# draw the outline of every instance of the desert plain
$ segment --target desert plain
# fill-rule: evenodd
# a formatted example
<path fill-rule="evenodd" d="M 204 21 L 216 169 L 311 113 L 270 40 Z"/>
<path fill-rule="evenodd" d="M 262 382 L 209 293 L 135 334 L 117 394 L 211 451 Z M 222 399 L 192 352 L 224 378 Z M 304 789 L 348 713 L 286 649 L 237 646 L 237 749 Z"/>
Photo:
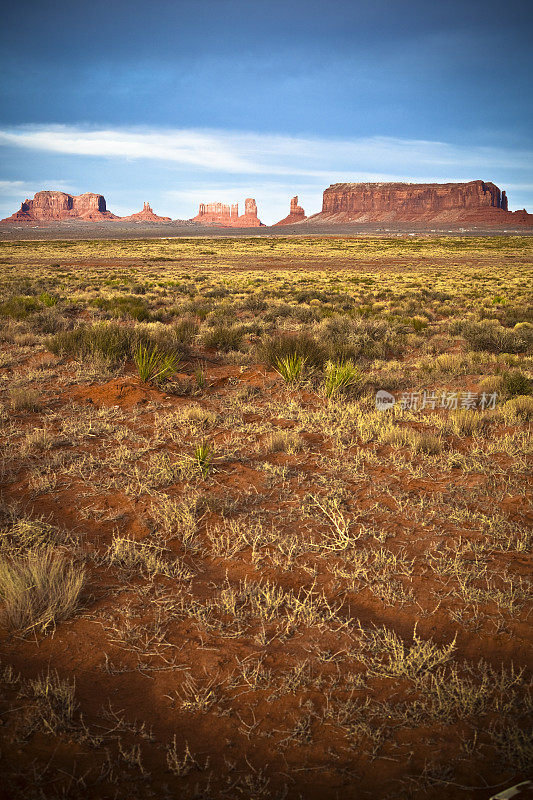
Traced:
<path fill-rule="evenodd" d="M 0 605 L 0 797 L 12 799 L 129 798 L 360 800 L 484 800 L 531 775 L 531 453 L 532 387 L 531 237 L 516 234 L 380 235 L 221 236 L 141 238 L 137 226 L 128 239 L 43 236 L 30 228 L 0 244 Z M 395 398 L 388 410 L 375 406 L 380 389 Z"/>

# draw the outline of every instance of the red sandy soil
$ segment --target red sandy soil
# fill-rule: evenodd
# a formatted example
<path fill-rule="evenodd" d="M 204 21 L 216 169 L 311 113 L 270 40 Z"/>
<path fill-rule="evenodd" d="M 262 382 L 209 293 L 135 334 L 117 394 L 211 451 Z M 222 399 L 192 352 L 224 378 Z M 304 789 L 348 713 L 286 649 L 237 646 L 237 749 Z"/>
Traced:
<path fill-rule="evenodd" d="M 78 730 L 55 736 L 39 732 L 26 739 L 28 709 L 20 716 L 10 710 L 24 703 L 8 685 L 0 702 L 3 769 L 17 776 L 10 788 L 0 789 L 1 798 L 58 797 L 53 786 L 69 785 L 72 798 L 206 797 L 257 798 L 276 797 L 286 783 L 289 797 L 309 800 L 414 797 L 407 784 L 396 781 L 421 772 L 425 761 L 457 762 L 457 742 L 468 726 L 433 723 L 388 729 L 384 710 L 386 738 L 373 757 L 364 737 L 348 747 L 334 726 L 320 721 L 324 703 L 319 681 L 335 687 L 343 676 L 363 670 L 359 661 L 346 655 L 353 645 L 352 635 L 302 627 L 294 636 L 262 642 L 258 625 L 247 634 L 230 639 L 190 618 L 181 618 L 172 612 L 178 598 L 176 581 L 160 575 L 150 584 L 135 570 L 126 582 L 120 569 L 87 559 L 89 578 L 80 614 L 60 624 L 53 635 L 23 638 L 3 630 L 0 648 L 1 660 L 29 679 L 52 667 L 63 676 L 75 676 L 77 701 L 88 731 L 105 738 L 102 744 L 83 737 Z M 222 450 L 231 437 L 223 419 L 225 399 L 239 388 L 258 387 L 258 414 L 244 413 L 245 422 L 268 421 L 280 431 L 293 428 L 292 419 L 270 418 L 261 409 L 261 397 L 288 397 L 276 374 L 259 364 L 246 367 L 207 364 L 207 387 L 199 397 L 177 396 L 141 384 L 132 372 L 104 383 L 59 389 L 52 378 L 43 387 L 44 409 L 80 416 L 86 407 L 115 409 L 131 430 L 147 436 L 153 431 L 154 415 L 193 405 L 223 413 L 210 438 Z M 333 448 L 326 436 L 312 432 L 305 435 L 307 449 L 293 456 L 282 452 L 260 456 L 239 448 L 234 457 L 222 456 L 201 490 L 212 498 L 199 521 L 199 537 L 239 508 L 262 512 L 266 525 L 275 524 L 282 536 L 298 524 L 295 517 L 310 486 L 320 486 L 321 458 Z M 506 622 L 503 631 L 496 631 L 489 616 L 474 632 L 457 625 L 433 595 L 435 579 L 421 574 L 413 580 L 418 605 L 388 606 L 367 590 L 356 593 L 345 614 L 365 626 L 386 625 L 408 640 L 417 621 L 419 635 L 443 645 L 457 637 L 457 657 L 477 662 L 481 657 L 497 668 L 503 661 L 518 668 L 527 665 L 529 622 L 523 616 Z M 353 479 L 347 513 L 392 535 L 386 547 L 414 558 L 460 531 L 443 515 L 429 527 L 413 520 L 397 507 L 391 488 L 417 505 L 445 493 L 464 493 L 465 503 L 474 488 L 488 485 L 486 476 L 455 473 L 418 479 L 403 477 L 387 463 L 372 468 L 371 479 Z M 62 477 L 56 490 L 31 497 L 32 512 L 80 536 L 82 550 L 102 555 L 116 531 L 137 541 L 148 541 L 153 529 L 148 496 L 134 496 L 115 489 L 95 492 L 82 476 Z M 168 543 L 171 553 L 200 568 L 194 579 L 194 596 L 208 598 L 228 579 L 272 581 L 296 592 L 301 586 L 328 587 L 331 577 L 322 569 L 313 578 L 302 561 L 282 574 L 267 564 L 258 572 L 247 549 L 235 561 L 187 555 L 176 538 Z M 493 793 L 488 787 L 515 777 L 485 757 L 482 742 L 468 760 L 462 761 L 450 784 L 444 774 L 415 797 L 485 800 Z M 312 680 L 302 688 L 272 697 L 269 688 L 224 688 L 238 661 L 261 662 L 276 675 L 311 658 Z M 332 689 L 337 697 L 398 703 L 412 693 L 408 681 L 383 678 L 370 676 L 366 689 Z M 212 683 L 222 702 L 216 713 L 184 713 L 176 699 L 189 673 L 201 684 Z M 25 462 L 15 459 L 13 472 L 3 479 L 3 499 L 27 504 L 30 493 Z M 182 779 L 168 771 L 164 749 L 175 735 L 180 754 L 187 743 L 198 764 Z M 490 510 L 504 512 L 519 525 L 531 520 L 526 496 L 511 493 Z M 264 462 L 288 468 L 289 492 L 270 489 L 266 473 L 257 467 Z M 97 433 L 74 446 L 77 453 L 98 454 L 116 446 Z M 528 577 L 527 557 L 510 553 L 494 556 L 500 566 L 513 559 L 514 570 Z M 290 742 L 286 737 L 308 707 L 310 732 Z M 42 424 L 39 413 L 15 415 L 14 423 L 27 431 Z M 144 772 L 118 755 L 119 742 L 124 754 L 139 744 Z M 323 407 L 327 402 L 310 391 L 297 396 L 309 409 Z M 184 486 L 179 481 L 164 490 L 179 499 Z M 181 379 L 191 377 L 197 361 L 183 364 Z M 42 795 L 28 792 L 37 775 L 42 779 Z M 62 375 L 70 366 L 46 357 Z M 194 793 L 212 772 L 211 789 Z M 158 639 L 156 620 L 160 619 L 163 635 Z M 177 454 L 179 447 L 169 444 L 168 452 Z M 498 717 L 496 709 L 487 722 Z"/>

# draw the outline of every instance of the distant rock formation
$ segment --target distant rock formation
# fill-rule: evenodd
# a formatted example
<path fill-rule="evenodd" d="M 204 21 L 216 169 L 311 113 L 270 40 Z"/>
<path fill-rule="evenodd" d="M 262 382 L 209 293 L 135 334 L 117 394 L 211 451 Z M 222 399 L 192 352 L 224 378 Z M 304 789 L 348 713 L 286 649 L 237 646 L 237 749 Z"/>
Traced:
<path fill-rule="evenodd" d="M 21 205 L 20 210 L 7 218 L 0 221 L 4 223 L 20 222 L 25 223 L 70 220 L 75 219 L 89 221 L 100 221 L 119 219 L 106 209 L 106 200 L 101 194 L 87 193 L 75 196 L 59 191 L 41 191 L 36 193 L 33 199 L 26 199 Z"/>
<path fill-rule="evenodd" d="M 260 227 L 262 224 L 258 217 L 257 206 L 254 198 L 247 198 L 245 201 L 245 213 L 239 217 L 238 204 L 227 205 L 219 202 L 205 204 L 201 203 L 199 206 L 199 212 L 191 221 L 207 226 L 238 227 Z"/>
<path fill-rule="evenodd" d="M 291 199 L 290 206 L 290 211 L 289 215 L 280 221 L 274 224 L 275 226 L 288 225 L 303 221 L 306 217 L 304 209 L 298 205 L 298 196 L 296 196 Z"/>
<path fill-rule="evenodd" d="M 322 211 L 307 220 L 313 223 L 377 222 L 422 222 L 508 224 L 533 225 L 533 215 L 522 212 L 509 212 L 506 193 L 490 182 L 477 180 L 465 183 L 427 184 L 392 183 L 343 183 L 333 184 L 324 191 Z"/>
<path fill-rule="evenodd" d="M 164 217 L 156 215 L 148 202 L 144 202 L 142 211 L 140 211 L 131 215 L 121 218 L 122 221 L 135 222 L 170 222 L 172 221 L 170 217 Z"/>

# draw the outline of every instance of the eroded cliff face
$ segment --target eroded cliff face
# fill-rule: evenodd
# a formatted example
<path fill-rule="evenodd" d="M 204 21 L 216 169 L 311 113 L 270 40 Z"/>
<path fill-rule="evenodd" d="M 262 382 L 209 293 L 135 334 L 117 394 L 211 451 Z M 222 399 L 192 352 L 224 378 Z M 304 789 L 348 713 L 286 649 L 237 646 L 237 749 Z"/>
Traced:
<path fill-rule="evenodd" d="M 228 205 L 218 202 L 199 205 L 199 213 L 190 221 L 199 223 L 206 226 L 237 227 L 260 227 L 262 224 L 258 217 L 257 205 L 253 198 L 247 198 L 245 201 L 245 214 L 239 215 L 238 208 L 238 204 Z"/>
<path fill-rule="evenodd" d="M 429 184 L 388 183 L 342 183 L 334 184 L 324 191 L 322 211 L 308 219 L 318 222 L 436 221 L 445 222 L 485 222 L 492 224 L 511 222 L 523 225 L 523 215 L 509 213 L 506 193 L 492 183 L 477 180 L 465 183 Z M 533 223 L 533 215 L 527 215 L 526 225 Z"/>
<path fill-rule="evenodd" d="M 298 205 L 298 196 L 296 196 L 291 199 L 290 206 L 290 211 L 288 216 L 277 223 L 275 223 L 275 226 L 288 225 L 297 223 L 302 221 L 306 219 L 305 211 L 302 207 Z"/>
<path fill-rule="evenodd" d="M 23 202 L 19 211 L 1 222 L 38 222 L 57 221 L 74 219 L 87 220 L 109 220 L 118 218 L 106 209 L 106 202 L 104 196 L 93 193 L 87 193 L 77 196 L 58 191 L 42 191 L 36 193 L 32 200 L 27 199 Z"/>
<path fill-rule="evenodd" d="M 131 215 L 121 218 L 122 221 L 141 222 L 171 222 L 171 217 L 164 217 L 156 215 L 149 203 L 144 202 L 142 211 L 140 211 Z"/>

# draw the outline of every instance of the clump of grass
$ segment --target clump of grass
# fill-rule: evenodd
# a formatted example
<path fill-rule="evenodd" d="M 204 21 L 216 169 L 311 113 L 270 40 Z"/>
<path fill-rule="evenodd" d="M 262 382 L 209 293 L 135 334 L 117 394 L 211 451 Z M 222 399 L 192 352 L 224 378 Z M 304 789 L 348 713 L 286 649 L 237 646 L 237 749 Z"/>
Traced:
<path fill-rule="evenodd" d="M 213 679 L 206 685 L 198 685 L 193 677 L 188 674 L 179 697 L 181 707 L 184 711 L 191 712 L 206 713 L 217 701 L 217 696 L 215 688 L 216 681 Z"/>
<path fill-rule="evenodd" d="M 40 546 L 58 544 L 64 537 L 58 529 L 41 519 L 33 519 L 29 517 L 23 517 L 16 520 L 12 526 L 5 533 L 6 539 L 12 545 L 22 551 L 26 551 Z"/>
<path fill-rule="evenodd" d="M 459 436 L 472 436 L 481 430 L 484 424 L 484 420 L 478 412 L 470 409 L 457 409 L 450 414 L 449 423 L 451 430 Z"/>
<path fill-rule="evenodd" d="M 0 596 L 4 604 L 4 615 L 9 626 L 24 633 L 35 629 L 44 631 L 58 621 L 72 615 L 78 606 L 80 593 L 85 582 L 85 572 L 84 568 L 69 561 L 51 547 L 40 547 L 28 551 L 23 557 L 0 560 Z"/>
<path fill-rule="evenodd" d="M 128 317 L 140 321 L 146 321 L 150 319 L 150 313 L 146 302 L 139 297 L 134 295 L 130 296 L 125 296 L 109 298 L 96 298 L 91 301 L 91 305 L 95 306 L 105 311 L 109 312 L 116 317 Z"/>
<path fill-rule="evenodd" d="M 38 300 L 45 306 L 49 308 L 56 306 L 60 299 L 55 295 L 51 295 L 49 292 L 45 291 L 39 295 Z"/>
<path fill-rule="evenodd" d="M 205 386 L 206 382 L 206 372 L 205 367 L 199 366 L 195 368 L 194 375 L 195 380 L 197 388 L 200 392 Z"/>
<path fill-rule="evenodd" d="M 197 445 L 192 456 L 193 462 L 196 464 L 204 478 L 206 477 L 212 466 L 212 462 L 214 457 L 214 450 L 210 443 L 204 441 Z"/>
<path fill-rule="evenodd" d="M 46 340 L 45 345 L 54 355 L 65 356 L 98 356 L 108 360 L 111 364 L 126 360 L 131 354 L 132 348 L 140 336 L 133 328 L 115 323 L 100 323 L 93 325 L 81 325 L 71 330 L 61 331 Z"/>
<path fill-rule="evenodd" d="M 326 359 L 326 350 L 317 340 L 307 334 L 303 333 L 290 335 L 273 337 L 266 340 L 260 345 L 259 354 L 261 359 L 271 366 L 276 367 L 279 361 L 288 357 L 299 357 L 303 360 L 310 366 L 318 368 L 322 368 Z"/>
<path fill-rule="evenodd" d="M 304 367 L 307 362 L 306 358 L 298 355 L 295 352 L 277 360 L 275 366 L 277 373 L 290 385 L 295 385 L 301 380 Z"/>
<path fill-rule="evenodd" d="M 490 375 L 480 381 L 479 386 L 480 390 L 488 394 L 491 394 L 495 392 L 501 392 L 503 384 L 503 377 L 500 375 Z"/>
<path fill-rule="evenodd" d="M 112 542 L 107 551 L 106 558 L 110 564 L 124 567 L 128 569 L 139 568 L 146 571 L 148 575 L 162 574 L 168 577 L 177 578 L 190 577 L 190 574 L 180 561 L 176 560 L 171 561 L 164 557 L 165 548 L 153 542 L 131 540 L 115 533 Z"/>
<path fill-rule="evenodd" d="M 244 335 L 243 329 L 239 327 L 221 327 L 216 327 L 204 334 L 203 339 L 203 344 L 208 348 L 223 352 L 227 352 L 231 351 L 240 350 L 242 346 Z"/>
<path fill-rule="evenodd" d="M 194 341 L 198 333 L 199 327 L 197 323 L 192 319 L 183 319 L 173 325 L 173 331 L 177 342 L 183 345 L 190 346 Z"/>
<path fill-rule="evenodd" d="M 533 397 L 522 395 L 508 400 L 503 406 L 501 410 L 502 415 L 507 424 L 515 424 L 521 421 L 529 421 L 533 420 Z"/>
<path fill-rule="evenodd" d="M 160 529 L 162 537 L 165 541 L 171 538 L 178 537 L 187 550 L 194 552 L 198 550 L 197 531 L 197 515 L 199 498 L 197 494 L 189 494 L 179 500 L 163 494 L 155 497 L 151 512 L 153 518 Z"/>
<path fill-rule="evenodd" d="M 176 740 L 175 734 L 171 745 L 167 745 L 167 765 L 169 770 L 179 777 L 184 777 L 190 773 L 193 769 L 198 767 L 198 764 L 192 755 L 189 748 L 188 743 L 186 743 L 185 748 L 183 752 L 178 752 Z"/>
<path fill-rule="evenodd" d="M 420 432 L 409 428 L 397 427 L 390 429 L 384 429 L 379 438 L 381 442 L 397 447 L 408 447 L 414 454 L 421 453 L 435 454 L 441 452 L 442 448 L 442 441 L 434 435 L 425 431 Z"/>
<path fill-rule="evenodd" d="M 177 370 L 180 360 L 179 354 L 174 352 L 166 353 L 161 351 L 156 347 L 149 348 L 140 343 L 134 354 L 134 361 L 137 367 L 141 381 L 148 383 L 160 383 L 170 378 Z"/>
<path fill-rule="evenodd" d="M 458 333 L 462 334 L 470 350 L 485 351 L 496 353 L 522 353 L 530 351 L 533 344 L 533 325 L 526 322 L 518 323 L 512 328 L 507 328 L 501 325 L 497 320 L 485 319 L 478 322 L 460 321 L 452 328 Z"/>
<path fill-rule="evenodd" d="M 416 332 L 420 332 L 428 327 L 428 320 L 420 316 L 416 316 L 411 318 L 406 319 L 406 323 L 410 325 Z"/>
<path fill-rule="evenodd" d="M 39 411 L 42 407 L 40 395 L 38 391 L 30 387 L 14 387 L 9 392 L 10 405 L 14 411 Z"/>
<path fill-rule="evenodd" d="M 25 319 L 41 307 L 41 303 L 34 297 L 20 296 L 13 296 L 0 303 L 0 316 L 8 317 L 12 319 L 19 320 Z"/>
<path fill-rule="evenodd" d="M 326 397 L 332 398 L 340 394 L 344 394 L 362 382 L 362 376 L 358 367 L 350 360 L 344 361 L 329 361 L 326 363 L 323 390 Z"/>
<path fill-rule="evenodd" d="M 504 373 L 502 376 L 502 388 L 509 397 L 514 397 L 522 395 L 531 395 L 531 380 L 519 370 L 513 370 Z"/>
<path fill-rule="evenodd" d="M 54 734 L 66 731 L 72 728 L 77 704 L 75 700 L 75 683 L 61 678 L 57 671 L 50 671 L 28 682 L 24 693 L 29 695 L 37 702 L 38 720 L 39 726 Z"/>
<path fill-rule="evenodd" d="M 289 454 L 293 454 L 302 449 L 306 444 L 298 432 L 288 431 L 278 431 L 269 435 L 266 442 L 266 450 L 268 453 L 281 452 L 285 452 Z"/>

